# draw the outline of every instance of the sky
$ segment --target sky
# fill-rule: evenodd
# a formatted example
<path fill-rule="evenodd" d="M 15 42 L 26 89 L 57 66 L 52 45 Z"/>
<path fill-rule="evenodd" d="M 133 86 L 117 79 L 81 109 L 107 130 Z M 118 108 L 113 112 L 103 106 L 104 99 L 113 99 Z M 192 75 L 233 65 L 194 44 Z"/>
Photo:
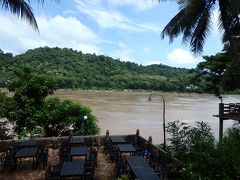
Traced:
<path fill-rule="evenodd" d="M 26 21 L 22 20 L 3 9 L 0 10 L 0 20 L 1 24 L 0 33 L 0 48 L 5 52 L 9 52 L 15 55 L 21 54 L 30 49 L 47 46 L 50 47 L 65 47 L 80 51 L 84 53 L 94 53 L 98 55 L 103 55 L 124 61 L 130 61 L 141 65 L 160 64 L 164 64 L 175 67 L 195 68 L 197 64 L 203 60 L 202 55 L 214 55 L 222 50 L 221 36 L 217 29 L 217 9 L 212 13 L 212 27 L 211 32 L 207 37 L 202 54 L 198 56 L 194 56 L 190 51 L 189 45 L 182 43 L 181 35 L 170 44 L 167 36 L 162 41 L 161 32 L 164 27 L 178 11 L 178 5 L 174 2 L 162 2 L 158 3 L 157 0 L 61 0 L 59 4 L 52 0 L 47 0 L 43 5 L 32 2 L 31 5 L 39 27 L 39 32 L 35 31 Z"/>

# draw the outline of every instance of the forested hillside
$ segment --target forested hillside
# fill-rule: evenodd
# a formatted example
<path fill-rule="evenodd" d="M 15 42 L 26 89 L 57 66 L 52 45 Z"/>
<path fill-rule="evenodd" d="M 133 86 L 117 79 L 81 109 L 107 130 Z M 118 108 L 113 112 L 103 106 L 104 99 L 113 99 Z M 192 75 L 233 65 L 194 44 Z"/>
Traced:
<path fill-rule="evenodd" d="M 72 88 L 95 89 L 139 89 L 152 90 L 175 91 L 185 91 L 185 87 L 189 84 L 188 79 L 192 75 L 188 73 L 188 69 L 180 68 L 175 68 L 164 65 L 154 65 L 144 66 L 129 62 L 123 62 L 117 59 L 101 55 L 84 54 L 81 52 L 65 48 L 54 48 L 44 47 L 27 51 L 27 52 L 21 55 L 13 56 L 9 53 L 0 52 L 0 71 L 1 75 L 0 80 L 0 86 L 5 87 L 8 81 L 13 78 L 13 70 L 24 65 L 29 65 L 34 70 L 54 79 L 58 88 Z"/>

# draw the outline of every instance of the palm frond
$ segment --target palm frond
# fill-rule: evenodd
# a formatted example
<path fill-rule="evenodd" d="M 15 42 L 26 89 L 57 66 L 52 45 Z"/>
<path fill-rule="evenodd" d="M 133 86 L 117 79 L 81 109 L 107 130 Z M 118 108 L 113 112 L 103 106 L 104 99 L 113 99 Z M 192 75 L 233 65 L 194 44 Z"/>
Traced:
<path fill-rule="evenodd" d="M 191 51 L 195 53 L 198 53 L 202 52 L 203 48 L 203 45 L 206 37 L 210 30 L 210 25 L 209 27 L 211 16 L 211 14 L 209 10 L 206 10 L 199 19 L 196 27 L 193 34 L 192 35 L 191 42 L 190 40 Z"/>
<path fill-rule="evenodd" d="M 32 11 L 32 9 L 28 3 L 23 0 L 17 0 L 19 1 L 13 0 L 1 0 L 2 7 L 14 14 L 15 14 L 21 18 L 27 20 L 31 26 L 38 31 L 38 26 L 36 20 Z"/>
<path fill-rule="evenodd" d="M 186 13 L 185 14 L 186 18 L 185 16 L 184 18 L 186 22 L 185 28 L 183 34 L 183 42 L 187 43 L 188 42 L 191 40 L 193 32 L 197 25 L 198 21 L 205 9 L 206 5 L 205 1 L 196 1 L 196 0 L 192 3 L 188 3 L 188 4 L 185 8 Z"/>
<path fill-rule="evenodd" d="M 175 15 L 165 27 L 162 32 L 162 38 L 163 38 L 168 35 L 170 42 L 172 42 L 174 38 L 175 38 L 182 33 L 183 35 L 182 40 L 186 43 L 190 43 L 191 49 L 195 54 L 201 53 L 203 49 L 203 44 L 207 34 L 209 33 L 211 16 L 211 9 L 213 6 L 215 2 L 214 0 L 178 0 L 178 3 L 180 7 L 180 11 Z"/>
<path fill-rule="evenodd" d="M 170 42 L 172 42 L 174 38 L 175 38 L 181 33 L 183 28 L 182 29 L 181 24 L 182 18 L 185 12 L 183 11 L 185 10 L 181 10 L 177 15 L 173 17 L 169 23 L 165 26 L 161 34 L 162 39 L 166 38 L 165 37 L 165 35 L 170 37 L 169 38 Z"/>
<path fill-rule="evenodd" d="M 35 18 L 34 14 L 30 5 L 31 1 L 32 0 L 0 0 L 0 5 L 7 10 L 8 10 L 12 13 L 15 14 L 22 19 L 23 19 L 27 20 L 32 27 L 36 30 L 39 31 L 36 19 Z M 39 4 L 43 4 L 44 2 L 44 0 L 36 0 Z M 61 1 L 59 0 L 54 0 L 58 3 Z"/>
<path fill-rule="evenodd" d="M 219 14 L 219 30 L 223 30 L 223 37 L 222 35 L 223 42 L 227 42 L 228 41 L 232 38 L 231 30 L 230 26 L 231 28 L 231 22 L 232 20 L 230 16 L 232 15 L 228 13 L 230 13 L 229 10 L 229 3 L 226 1 L 219 1 L 219 6 L 220 4 L 219 9 L 220 13 Z"/>

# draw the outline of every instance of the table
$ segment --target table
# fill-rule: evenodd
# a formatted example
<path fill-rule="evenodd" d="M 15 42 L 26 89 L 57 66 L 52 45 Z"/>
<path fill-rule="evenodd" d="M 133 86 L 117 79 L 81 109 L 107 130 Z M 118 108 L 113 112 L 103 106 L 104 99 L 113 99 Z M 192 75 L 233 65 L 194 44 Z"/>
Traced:
<path fill-rule="evenodd" d="M 35 156 L 36 157 L 38 150 L 38 148 L 24 148 L 22 149 L 21 149 L 17 151 L 15 156 L 17 159 L 20 158 L 25 158 L 32 157 L 33 159 L 32 168 L 34 169 Z"/>
<path fill-rule="evenodd" d="M 110 138 L 112 143 L 115 144 L 122 144 L 126 143 L 126 140 L 121 136 L 111 136 Z"/>
<path fill-rule="evenodd" d="M 61 178 L 63 177 L 67 177 L 82 176 L 84 173 L 84 162 L 82 161 L 75 161 L 71 162 L 63 162 L 63 164 L 60 172 L 60 176 Z"/>
<path fill-rule="evenodd" d="M 37 145 L 37 141 L 33 140 L 27 140 L 22 142 L 18 145 L 20 148 L 29 147 L 33 147 Z"/>
<path fill-rule="evenodd" d="M 118 144 L 118 149 L 120 153 L 120 157 L 121 157 L 121 153 L 130 153 L 131 156 L 132 152 L 134 155 L 136 151 L 132 144 Z"/>
<path fill-rule="evenodd" d="M 146 166 L 150 167 L 148 163 L 144 160 L 142 156 L 129 156 L 131 157 L 127 157 L 126 159 L 131 169 L 133 168 Z"/>
<path fill-rule="evenodd" d="M 75 156 L 85 156 L 85 160 L 87 160 L 88 151 L 88 147 L 72 147 L 70 153 L 71 161 L 72 159 L 72 157 Z"/>
<path fill-rule="evenodd" d="M 160 178 L 154 171 L 151 167 L 147 166 L 142 166 L 144 167 L 137 167 L 132 169 L 132 170 L 134 174 L 137 178 L 139 180 L 160 180 Z"/>
<path fill-rule="evenodd" d="M 84 138 L 80 136 L 73 136 L 70 140 L 70 144 L 73 145 L 79 144 L 83 145 L 84 143 Z"/>
<path fill-rule="evenodd" d="M 128 165 L 129 163 L 130 168 L 134 174 L 137 178 L 137 179 L 142 180 L 160 180 L 160 178 L 158 176 L 145 160 L 144 160 L 142 156 L 131 156 L 126 158 L 127 160 Z"/>

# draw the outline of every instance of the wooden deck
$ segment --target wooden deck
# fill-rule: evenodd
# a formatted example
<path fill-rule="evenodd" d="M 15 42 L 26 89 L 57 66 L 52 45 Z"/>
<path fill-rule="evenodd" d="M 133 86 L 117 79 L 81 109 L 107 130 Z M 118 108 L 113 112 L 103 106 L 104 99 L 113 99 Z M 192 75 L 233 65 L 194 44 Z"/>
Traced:
<path fill-rule="evenodd" d="M 223 135 L 223 121 L 226 120 L 233 120 L 240 121 L 240 103 L 219 103 L 219 114 L 217 115 L 213 115 L 214 117 L 218 117 L 219 119 L 219 142 L 222 139 Z"/>
<path fill-rule="evenodd" d="M 98 157 L 98 161 L 97 167 L 95 173 L 94 179 L 98 180 L 109 180 L 115 179 L 116 172 L 115 171 L 115 164 L 111 162 L 108 153 L 108 157 L 103 151 L 104 143 L 109 137 L 109 131 L 107 131 L 105 136 L 83 136 L 86 143 L 91 142 L 99 147 L 100 147 Z M 139 130 L 137 130 L 135 134 L 125 135 L 121 135 L 126 139 L 124 140 L 129 140 L 139 148 L 142 150 L 146 147 L 150 153 L 155 157 L 156 162 L 159 161 L 163 162 L 158 164 L 158 168 L 160 168 L 160 165 L 163 164 L 167 167 L 169 166 L 169 170 L 166 172 L 170 172 L 170 170 L 174 165 L 178 166 L 177 160 L 173 157 L 161 149 L 152 144 L 152 138 L 149 137 L 149 141 L 139 135 Z M 25 157 L 24 160 L 20 166 L 17 166 L 17 170 L 15 170 L 11 173 L 5 171 L 4 173 L 0 173 L 0 180 L 38 180 L 45 179 L 45 175 L 46 169 L 41 168 L 37 170 L 32 170 L 32 159 L 27 160 Z M 37 138 L 33 140 L 43 144 L 45 148 L 49 148 L 48 158 L 48 162 L 51 166 L 58 165 L 60 161 L 59 152 L 59 148 L 61 143 L 69 140 L 69 136 L 62 137 L 51 137 Z M 28 140 L 7 140 L 5 141 L 0 141 L 0 154 L 7 152 L 9 146 L 10 147 L 15 146 L 20 144 Z M 0 171 L 3 164 L 0 161 Z M 169 174 L 165 173 L 165 178 L 167 178 Z M 130 154 L 128 153 L 123 153 L 122 156 Z M 119 135 L 111 135 L 111 137 L 117 136 Z"/>
<path fill-rule="evenodd" d="M 225 120 L 229 119 L 236 120 L 240 121 L 240 103 L 220 103 L 219 106 L 219 114 L 217 115 L 213 115 L 214 117 L 223 118 L 221 119 Z"/>
<path fill-rule="evenodd" d="M 41 168 L 36 170 L 32 170 L 31 165 L 31 159 L 27 160 L 26 158 L 22 163 L 23 164 L 19 165 L 17 170 L 10 173 L 8 172 L 0 173 L 0 179 L 3 180 L 44 180 L 45 178 L 45 173 L 46 169 Z M 98 158 L 98 165 L 95 172 L 94 179 L 99 180 L 110 180 L 114 179 L 114 174 L 115 166 L 106 155 L 106 154 L 102 152 L 102 146 L 99 151 Z M 55 149 L 49 148 L 49 163 L 52 165 L 56 165 L 60 162 L 59 161 L 58 149 Z"/>
<path fill-rule="evenodd" d="M 224 115 L 212 115 L 215 117 L 222 118 L 224 120 L 233 120 L 240 121 L 240 115 L 236 115 L 226 114 Z"/>

